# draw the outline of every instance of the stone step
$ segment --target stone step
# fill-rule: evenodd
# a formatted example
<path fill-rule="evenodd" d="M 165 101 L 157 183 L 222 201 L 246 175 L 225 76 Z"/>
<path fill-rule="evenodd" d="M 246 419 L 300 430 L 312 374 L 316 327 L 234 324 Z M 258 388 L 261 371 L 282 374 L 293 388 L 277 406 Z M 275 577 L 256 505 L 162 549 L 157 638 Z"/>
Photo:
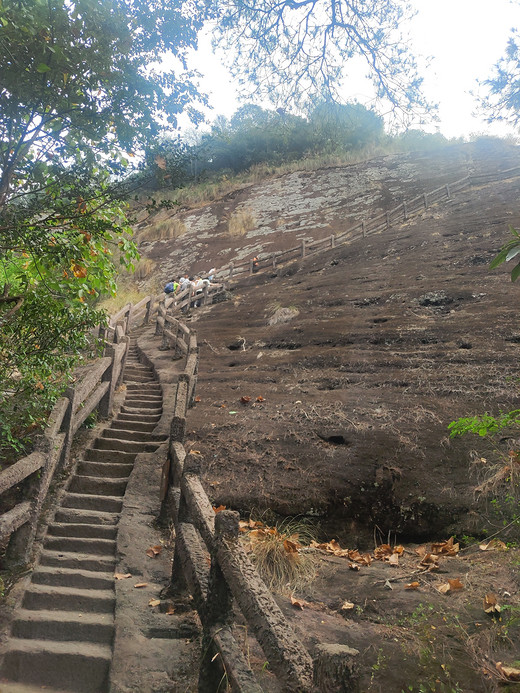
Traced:
<path fill-rule="evenodd" d="M 89 448 L 84 453 L 84 460 L 89 461 L 113 463 L 118 463 L 133 464 L 137 452 L 129 452 L 109 450 L 105 450 Z"/>
<path fill-rule="evenodd" d="M 62 641 L 78 641 L 99 643 L 111 645 L 114 633 L 113 615 L 100 613 L 82 613 L 80 617 L 76 611 L 54 611 L 48 610 L 34 611 L 18 609 L 12 625 L 12 635 L 16 638 Z M 3 686 L 0 682 L 0 692 Z"/>
<path fill-rule="evenodd" d="M 124 378 L 126 382 L 130 381 L 136 383 L 146 383 L 153 382 L 154 380 L 153 376 L 148 374 L 144 375 L 136 373 L 132 373 L 129 369 L 125 369 L 125 374 Z"/>
<path fill-rule="evenodd" d="M 146 423 L 138 421 L 124 420 L 120 420 L 118 416 L 117 418 L 113 420 L 111 424 L 111 428 L 133 432 L 132 431 L 152 432 L 156 426 L 156 422 Z"/>
<path fill-rule="evenodd" d="M 115 539 L 117 535 L 117 525 L 108 526 L 97 524 L 75 523 L 54 523 L 49 524 L 47 531 L 47 536 L 75 537 L 90 538 L 94 538 Z"/>
<path fill-rule="evenodd" d="M 52 551 L 86 553 L 98 556 L 115 556 L 116 542 L 111 539 L 87 538 L 59 537 L 46 536 L 44 540 L 44 548 Z"/>
<path fill-rule="evenodd" d="M 55 514 L 54 521 L 60 523 L 73 523 L 96 524 L 106 526 L 110 526 L 117 525 L 120 515 L 117 513 L 103 512 L 91 510 L 86 510 L 75 508 L 58 508 Z"/>
<path fill-rule="evenodd" d="M 70 568 L 38 565 L 32 574 L 31 581 L 35 584 L 82 588 L 95 590 L 96 589 L 109 590 L 114 588 L 114 578 L 112 572 L 107 572 L 93 571 Z"/>
<path fill-rule="evenodd" d="M 62 688 L 59 692 L 57 689 L 46 686 L 42 689 L 42 687 L 37 685 L 35 686 L 23 683 L 17 683 L 10 681 L 7 683 L 2 684 L 1 671 L 0 672 L 0 693 L 42 693 L 43 689 L 46 693 L 64 693 Z"/>
<path fill-rule="evenodd" d="M 122 421 L 130 423 L 141 423 L 146 425 L 153 424 L 154 428 L 159 421 L 161 417 L 161 413 L 160 412 L 152 414 L 145 414 L 141 412 L 136 413 L 120 412 L 115 420 L 118 424 L 121 420 Z"/>
<path fill-rule="evenodd" d="M 81 461 L 78 465 L 76 473 L 80 476 L 116 477 L 128 477 L 133 469 L 133 464 L 100 462 L 85 461 Z"/>
<path fill-rule="evenodd" d="M 76 493 L 70 492 L 65 493 L 61 500 L 61 507 L 71 509 L 92 510 L 97 512 L 110 513 L 120 513 L 122 508 L 122 498 L 113 496 Z"/>
<path fill-rule="evenodd" d="M 148 366 L 142 364 L 135 359 L 129 358 L 127 357 L 126 365 L 125 368 L 133 371 L 147 374 L 151 374 L 153 373 L 152 369 Z"/>
<path fill-rule="evenodd" d="M 149 419 L 145 417 L 159 416 L 159 419 L 162 412 L 162 407 L 154 408 L 145 408 L 122 405 L 120 412 L 122 414 L 131 414 L 139 416 L 141 421 L 146 421 Z"/>
<path fill-rule="evenodd" d="M 77 613 L 87 612 L 92 613 L 114 613 L 115 601 L 115 594 L 113 590 L 92 589 L 61 586 L 43 585 L 31 583 L 24 593 L 22 601 L 22 607 L 29 610 L 75 611 Z"/>
<path fill-rule="evenodd" d="M 56 551 L 50 550 L 44 550 L 40 553 L 39 560 L 39 566 L 46 566 L 61 567 L 82 570 L 87 570 L 93 572 L 106 572 L 113 573 L 116 566 L 116 561 L 115 556 L 92 555 L 88 553 Z"/>
<path fill-rule="evenodd" d="M 120 440 L 126 440 L 140 442 L 150 442 L 159 444 L 167 439 L 168 435 L 155 435 L 149 432 L 133 431 L 129 431 L 124 429 L 112 428 L 103 430 L 102 437 L 119 439 Z"/>
<path fill-rule="evenodd" d="M 71 481 L 68 490 L 74 493 L 113 496 L 123 496 L 128 482 L 128 478 L 107 478 L 87 476 L 74 476 Z"/>
<path fill-rule="evenodd" d="M 5 656 L 1 672 L 2 677 L 43 687 L 51 686 L 63 691 L 70 691 L 76 693 L 105 693 L 109 688 L 109 674 L 111 658 L 111 648 L 107 645 L 74 641 L 62 642 L 39 640 L 26 640 L 11 638 L 8 644 L 9 649 Z"/>
<path fill-rule="evenodd" d="M 162 398 L 163 397 L 151 400 L 143 398 L 140 398 L 137 394 L 135 398 L 125 398 L 124 407 L 127 407 L 143 409 L 158 409 L 162 408 Z"/>
<path fill-rule="evenodd" d="M 143 388 L 139 390 L 127 392 L 125 399 L 127 403 L 132 400 L 139 399 L 158 402 L 162 402 L 162 393 L 154 391 L 148 392 Z"/>
<path fill-rule="evenodd" d="M 106 438 L 100 437 L 95 439 L 94 444 L 94 449 L 99 450 L 105 450 L 127 452 L 131 453 L 150 452 L 154 452 L 160 444 L 161 441 L 157 441 L 157 440 L 149 442 L 145 441 L 129 441 L 124 439 L 114 438 Z"/>
<path fill-rule="evenodd" d="M 127 395 L 141 392 L 149 394 L 162 394 L 162 386 L 156 381 L 143 385 L 130 383 L 126 384 L 126 389 Z"/>

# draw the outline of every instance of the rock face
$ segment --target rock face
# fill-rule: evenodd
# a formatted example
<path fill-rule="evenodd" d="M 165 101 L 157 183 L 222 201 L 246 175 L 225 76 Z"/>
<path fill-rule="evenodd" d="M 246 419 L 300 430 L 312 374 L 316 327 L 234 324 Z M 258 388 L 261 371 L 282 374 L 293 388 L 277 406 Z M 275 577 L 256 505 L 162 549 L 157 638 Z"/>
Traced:
<path fill-rule="evenodd" d="M 308 514 L 319 518 L 324 532 L 354 542 L 373 541 L 374 527 L 413 540 L 451 532 L 476 533 L 491 519 L 473 491 L 486 472 L 471 460 L 492 457 L 480 439 L 449 440 L 447 426 L 454 418 L 485 411 L 495 412 L 519 406 L 511 378 L 516 377 L 518 346 L 517 314 L 506 268 L 490 273 L 488 263 L 508 236 L 507 225 L 520 225 L 517 197 L 518 178 L 473 186 L 444 203 L 428 208 L 423 215 L 386 231 L 306 258 L 273 272 L 256 274 L 229 288 L 232 300 L 192 312 L 201 350 L 198 393 L 202 399 L 190 415 L 187 446 L 201 452 L 206 487 L 214 503 L 257 514 L 267 509 L 283 515 Z M 515 151 L 476 162 L 474 168 L 498 170 L 513 166 Z M 440 160 L 423 161 L 425 187 L 433 189 L 442 177 Z M 368 169 L 394 166 L 394 170 L 408 170 L 409 161 L 369 162 Z M 283 308 L 296 315 L 289 322 L 273 319 Z M 465 172 L 458 169 L 444 176 L 453 180 Z M 436 165 L 439 171 L 435 180 L 427 178 Z"/>
<path fill-rule="evenodd" d="M 502 145 L 498 152 L 496 143 L 490 148 L 482 144 L 452 146 L 432 154 L 395 155 L 377 158 L 365 163 L 310 171 L 301 171 L 276 177 L 235 191 L 225 197 L 195 209 L 173 212 L 163 210 L 137 227 L 137 240 L 141 230 L 153 225 L 166 225 L 174 220 L 184 231 L 180 237 L 164 240 L 146 241 L 141 250 L 145 256 L 155 261 L 154 280 L 161 286 L 172 276 L 186 270 L 194 273 L 248 259 L 259 254 L 267 254 L 297 246 L 301 241 L 321 238 L 347 230 L 364 218 L 388 211 L 403 202 L 470 174 L 490 173 L 518 164 L 518 153 L 514 147 Z M 238 230 L 230 234 L 230 227 L 238 219 Z"/>

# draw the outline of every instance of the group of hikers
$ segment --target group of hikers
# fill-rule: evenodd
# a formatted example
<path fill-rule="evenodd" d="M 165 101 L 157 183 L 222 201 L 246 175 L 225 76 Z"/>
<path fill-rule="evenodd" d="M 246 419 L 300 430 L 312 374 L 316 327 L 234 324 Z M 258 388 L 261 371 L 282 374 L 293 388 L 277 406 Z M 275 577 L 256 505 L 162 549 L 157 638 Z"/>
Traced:
<path fill-rule="evenodd" d="M 189 296 L 196 300 L 190 301 L 190 306 L 197 307 L 201 306 L 202 295 L 206 287 L 209 287 L 214 277 L 215 270 L 213 267 L 204 278 L 200 275 L 191 276 L 187 273 L 180 276 L 178 280 L 174 279 L 170 280 L 164 287 L 164 293 L 169 295 L 174 294 L 180 294 L 189 288 L 190 291 Z"/>

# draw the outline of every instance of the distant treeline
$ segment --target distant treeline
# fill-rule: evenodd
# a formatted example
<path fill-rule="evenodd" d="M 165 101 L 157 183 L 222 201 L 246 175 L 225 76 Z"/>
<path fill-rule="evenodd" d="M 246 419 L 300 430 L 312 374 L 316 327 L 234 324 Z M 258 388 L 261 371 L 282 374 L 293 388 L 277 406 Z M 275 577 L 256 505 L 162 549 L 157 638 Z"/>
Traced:
<path fill-rule="evenodd" d="M 414 130 L 392 138 L 385 133 L 383 119 L 374 112 L 359 104 L 321 104 L 314 109 L 307 118 L 290 114 L 281 109 L 273 111 L 254 105 L 244 105 L 229 119 L 218 117 L 209 132 L 197 133 L 189 141 L 180 137 L 165 139 L 157 146 L 147 152 L 147 170 L 156 172 L 155 187 L 181 188 L 186 185 L 224 175 L 234 175 L 246 171 L 255 165 L 266 164 L 277 166 L 319 154 L 353 153 L 373 145 L 380 145 L 392 141 L 397 148 L 407 150 L 429 148 L 448 143 L 446 138 L 439 134 L 432 135 Z"/>

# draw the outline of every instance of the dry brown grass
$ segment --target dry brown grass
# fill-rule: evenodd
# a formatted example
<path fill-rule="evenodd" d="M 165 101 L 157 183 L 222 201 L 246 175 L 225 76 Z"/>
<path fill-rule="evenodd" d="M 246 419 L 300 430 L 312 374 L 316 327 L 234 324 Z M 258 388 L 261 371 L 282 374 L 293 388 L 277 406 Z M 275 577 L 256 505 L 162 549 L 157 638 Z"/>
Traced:
<path fill-rule="evenodd" d="M 248 209 L 240 209 L 231 216 L 228 223 L 228 234 L 233 237 L 238 237 L 246 235 L 247 232 L 255 228 L 256 222 L 252 210 Z"/>
<path fill-rule="evenodd" d="M 310 523 L 298 518 L 290 520 L 283 521 L 276 527 L 265 526 L 250 532 L 247 536 L 253 560 L 260 575 L 270 590 L 285 594 L 290 594 L 296 590 L 300 590 L 307 587 L 316 577 L 318 559 L 315 552 L 306 552 L 304 547 L 316 538 Z"/>
<path fill-rule="evenodd" d="M 141 281 L 149 277 L 153 272 L 155 270 L 156 264 L 154 261 L 148 258 L 141 257 L 141 259 L 135 263 L 134 267 L 133 278 L 138 281 Z"/>
<path fill-rule="evenodd" d="M 170 217 L 157 224 L 150 226 L 139 234 L 138 239 L 140 241 L 150 241 L 174 239 L 183 235 L 187 230 L 186 226 L 183 221 L 175 217 Z"/>

